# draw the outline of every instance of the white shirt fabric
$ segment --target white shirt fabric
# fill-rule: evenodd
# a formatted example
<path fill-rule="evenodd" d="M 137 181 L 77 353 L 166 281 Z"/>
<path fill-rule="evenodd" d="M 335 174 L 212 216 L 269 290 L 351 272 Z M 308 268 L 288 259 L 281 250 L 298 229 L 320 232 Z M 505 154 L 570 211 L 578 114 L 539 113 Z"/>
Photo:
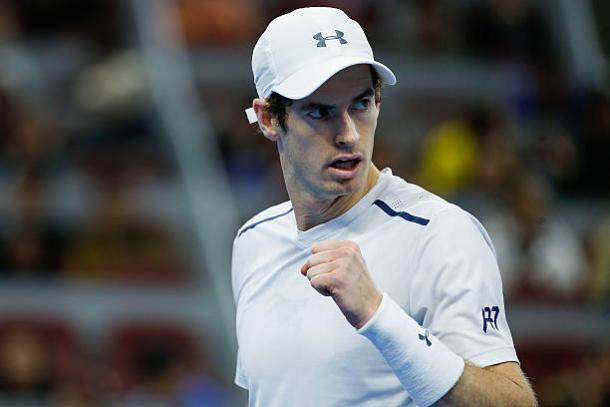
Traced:
<path fill-rule="evenodd" d="M 374 187 L 360 201 L 341 216 L 303 232 L 298 230 L 290 202 L 271 207 L 248 221 L 239 231 L 234 241 L 232 271 L 233 289 L 237 311 L 236 325 L 239 350 L 235 383 L 249 390 L 249 406 L 412 406 L 412 400 L 376 347 L 348 323 L 331 297 L 323 297 L 311 287 L 299 270 L 309 255 L 312 243 L 327 240 L 353 240 L 359 245 L 371 276 L 378 288 L 400 306 L 396 312 L 405 312 L 463 359 L 481 367 L 508 361 L 518 361 L 505 315 L 501 281 L 493 246 L 486 232 L 474 217 L 458 207 L 421 188 L 393 175 L 390 169 L 384 169 Z"/>

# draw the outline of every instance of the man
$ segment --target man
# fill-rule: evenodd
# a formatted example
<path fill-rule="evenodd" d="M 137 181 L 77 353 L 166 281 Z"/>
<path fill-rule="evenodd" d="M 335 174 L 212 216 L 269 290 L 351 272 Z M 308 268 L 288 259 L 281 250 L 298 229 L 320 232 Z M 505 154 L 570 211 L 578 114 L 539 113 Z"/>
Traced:
<path fill-rule="evenodd" d="M 518 364 L 504 310 L 499 273 L 492 245 L 482 226 L 468 213 L 430 193 L 395 176 L 387 169 L 379 171 L 372 162 L 373 142 L 380 106 L 380 84 L 394 85 L 395 75 L 385 66 L 373 60 L 372 50 L 360 26 L 337 8 L 305 8 L 274 19 L 254 47 L 252 62 L 258 96 L 249 112 L 250 121 L 257 121 L 263 136 L 276 143 L 290 201 L 269 208 L 244 224 L 235 238 L 232 271 L 234 293 L 237 309 L 238 362 L 235 382 L 248 390 L 251 406 L 400 406 L 415 405 L 479 406 L 536 405 L 535 398 Z"/>

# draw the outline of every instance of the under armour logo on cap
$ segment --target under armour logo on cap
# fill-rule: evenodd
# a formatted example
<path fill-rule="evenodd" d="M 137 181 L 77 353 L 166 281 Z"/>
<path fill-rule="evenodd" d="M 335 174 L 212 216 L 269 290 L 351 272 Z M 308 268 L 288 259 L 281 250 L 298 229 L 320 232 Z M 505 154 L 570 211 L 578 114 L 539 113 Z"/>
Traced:
<path fill-rule="evenodd" d="M 331 40 L 339 40 L 339 41 L 341 45 L 346 44 L 349 42 L 342 37 L 344 37 L 344 33 L 343 32 L 338 30 L 334 30 L 336 34 L 337 35 L 324 37 L 321 32 L 318 33 L 313 36 L 314 39 L 318 40 L 317 47 L 326 47 L 326 41 Z"/>

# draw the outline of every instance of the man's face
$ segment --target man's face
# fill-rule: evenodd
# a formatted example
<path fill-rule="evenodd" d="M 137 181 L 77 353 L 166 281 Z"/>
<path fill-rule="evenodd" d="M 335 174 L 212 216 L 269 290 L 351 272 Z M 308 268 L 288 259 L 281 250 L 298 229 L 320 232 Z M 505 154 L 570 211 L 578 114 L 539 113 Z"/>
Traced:
<path fill-rule="evenodd" d="M 375 97 L 370 65 L 357 65 L 345 69 L 336 74 L 307 98 L 296 100 L 287 108 L 286 123 L 286 132 L 280 132 L 277 142 L 286 183 L 293 200 L 295 194 L 319 200 L 327 200 L 355 193 L 365 188 L 368 173 L 371 163 L 375 131 L 380 107 L 375 101 Z"/>

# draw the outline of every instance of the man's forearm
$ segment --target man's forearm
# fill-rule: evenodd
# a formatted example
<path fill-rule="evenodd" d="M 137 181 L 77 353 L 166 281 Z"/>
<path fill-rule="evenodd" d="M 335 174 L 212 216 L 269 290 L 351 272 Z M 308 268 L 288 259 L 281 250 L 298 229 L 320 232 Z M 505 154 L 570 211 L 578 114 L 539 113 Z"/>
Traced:
<path fill-rule="evenodd" d="M 427 406 L 434 404 L 440 406 L 536 406 L 535 398 L 527 380 L 516 362 L 507 362 L 483 368 L 465 364 L 463 359 L 454 353 L 440 341 L 414 321 L 390 298 L 385 293 L 377 313 L 358 332 L 365 336 L 376 346 L 403 386 L 418 405 Z"/>
<path fill-rule="evenodd" d="M 434 405 L 438 407 L 477 406 L 538 406 L 534 393 L 529 384 L 527 379 L 523 374 L 518 364 L 513 362 L 509 362 L 484 368 L 466 364 L 462 375 L 454 387 Z"/>

